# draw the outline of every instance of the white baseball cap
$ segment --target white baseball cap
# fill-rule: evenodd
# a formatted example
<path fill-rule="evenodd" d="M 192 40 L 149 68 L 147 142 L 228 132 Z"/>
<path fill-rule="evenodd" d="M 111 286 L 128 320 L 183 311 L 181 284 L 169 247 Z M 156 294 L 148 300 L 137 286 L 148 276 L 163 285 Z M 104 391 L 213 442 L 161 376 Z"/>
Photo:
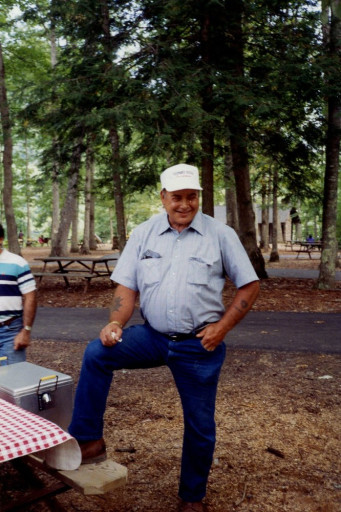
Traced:
<path fill-rule="evenodd" d="M 160 177 L 162 189 L 165 189 L 170 192 L 178 190 L 190 189 L 197 190 L 202 190 L 199 180 L 199 173 L 197 167 L 185 164 L 179 164 L 168 168 L 164 171 L 162 173 Z"/>

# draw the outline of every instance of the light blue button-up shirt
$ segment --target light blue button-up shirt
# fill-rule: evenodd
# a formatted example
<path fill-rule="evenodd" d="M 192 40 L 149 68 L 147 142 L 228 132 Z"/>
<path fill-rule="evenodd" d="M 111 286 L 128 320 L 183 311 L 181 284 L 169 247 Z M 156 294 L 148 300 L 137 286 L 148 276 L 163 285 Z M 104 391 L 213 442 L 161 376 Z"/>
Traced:
<path fill-rule="evenodd" d="M 111 279 L 122 285 L 140 293 L 140 305 L 143 316 L 153 328 L 161 332 L 189 332 L 204 323 L 217 322 L 225 312 L 222 296 L 226 275 L 239 288 L 258 279 L 245 250 L 234 230 L 217 220 L 200 212 L 197 213 L 190 226 L 180 233 L 171 227 L 166 212 L 155 216 L 138 226 L 132 233 L 113 273 Z"/>

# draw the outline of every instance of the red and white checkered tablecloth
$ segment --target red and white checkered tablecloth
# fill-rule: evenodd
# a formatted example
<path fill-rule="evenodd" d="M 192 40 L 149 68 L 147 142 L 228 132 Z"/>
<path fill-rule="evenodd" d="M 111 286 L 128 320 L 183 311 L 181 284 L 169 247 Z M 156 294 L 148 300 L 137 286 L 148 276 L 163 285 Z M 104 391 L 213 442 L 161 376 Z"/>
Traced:
<path fill-rule="evenodd" d="M 58 469 L 76 469 L 80 463 L 80 451 L 76 440 L 58 426 L 51 422 L 2 399 L 0 399 L 0 462 L 4 462 L 12 459 L 44 450 L 44 458 L 49 465 Z M 62 448 L 61 444 L 65 444 Z"/>

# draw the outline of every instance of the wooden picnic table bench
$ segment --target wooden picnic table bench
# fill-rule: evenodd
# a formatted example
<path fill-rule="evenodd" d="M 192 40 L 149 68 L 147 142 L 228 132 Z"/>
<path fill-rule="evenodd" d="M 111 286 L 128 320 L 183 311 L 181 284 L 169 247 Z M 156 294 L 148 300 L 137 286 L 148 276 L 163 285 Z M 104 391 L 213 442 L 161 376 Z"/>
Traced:
<path fill-rule="evenodd" d="M 299 247 L 300 248 L 296 249 L 297 254 L 296 259 L 298 259 L 298 258 L 301 253 L 306 254 L 308 254 L 310 259 L 312 259 L 311 254 L 313 252 L 317 252 L 315 251 L 321 252 L 322 248 L 322 242 L 299 242 Z"/>
<path fill-rule="evenodd" d="M 111 263 L 116 264 L 119 257 L 119 253 L 111 253 L 113 254 L 98 257 L 84 256 L 69 256 L 57 257 L 57 256 L 41 258 L 35 258 L 36 261 L 40 261 L 44 263 L 42 271 L 33 272 L 33 274 L 38 280 L 38 287 L 40 286 L 41 282 L 44 277 L 60 277 L 64 279 L 66 287 L 70 287 L 69 278 L 83 278 L 86 282 L 84 289 L 85 294 L 88 290 L 89 284 L 93 278 L 110 277 L 112 273 L 112 268 L 108 265 Z"/>
<path fill-rule="evenodd" d="M 58 495 L 73 489 L 86 496 L 97 495 L 103 495 L 126 485 L 128 471 L 126 467 L 112 460 L 107 460 L 99 463 L 82 465 L 76 470 L 57 470 L 50 467 L 39 458 L 39 453 L 16 459 L 11 462 L 20 475 L 24 476 L 26 481 L 31 485 L 31 489 L 21 497 L 10 502 L 1 507 L 1 512 L 14 512 L 21 511 L 25 512 L 30 505 L 37 503 L 43 500 L 47 505 L 51 505 L 52 510 L 66 511 L 59 503 L 54 501 L 54 497 Z M 32 469 L 36 469 L 44 475 L 49 475 L 51 478 L 48 484 Z"/>

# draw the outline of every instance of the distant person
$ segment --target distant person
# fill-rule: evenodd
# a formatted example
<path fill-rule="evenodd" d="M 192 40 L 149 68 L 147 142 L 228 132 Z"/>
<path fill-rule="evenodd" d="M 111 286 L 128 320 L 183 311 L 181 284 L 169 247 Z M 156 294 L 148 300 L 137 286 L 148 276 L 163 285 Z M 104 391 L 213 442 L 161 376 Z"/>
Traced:
<path fill-rule="evenodd" d="M 44 244 L 48 245 L 48 243 L 50 239 L 50 238 L 42 236 L 44 235 L 39 235 L 41 236 L 38 239 L 38 241 L 42 247 Z"/>
<path fill-rule="evenodd" d="M 25 259 L 3 248 L 3 243 L 5 235 L 3 227 L 0 223 L 0 272 L 1 276 L 0 285 L 0 357 L 7 357 L 6 364 L 11 364 L 21 362 L 26 360 L 26 348 L 30 343 L 30 336 L 36 312 L 37 305 L 36 290 L 36 283 L 28 264 Z"/>
<path fill-rule="evenodd" d="M 198 168 L 181 163 L 165 170 L 161 175 L 161 200 L 165 211 L 138 226 L 131 235 L 111 277 L 117 284 L 109 323 L 102 329 L 99 338 L 91 342 L 86 349 L 76 394 L 73 416 L 69 431 L 79 442 L 82 453 L 82 464 L 105 460 L 106 448 L 103 436 L 103 417 L 114 370 L 158 367 L 166 365 L 170 368 L 180 396 L 184 415 L 184 434 L 179 491 L 179 512 L 203 512 L 207 509 L 203 502 L 215 445 L 215 400 L 220 371 L 225 357 L 226 347 L 223 339 L 249 311 L 259 293 L 258 278 L 238 237 L 233 229 L 199 211 L 199 194 L 200 188 Z M 138 294 L 145 324 L 122 329 L 133 313 Z M 227 276 L 237 287 L 235 296 L 225 310 L 222 295 Z M 161 502 L 159 510 L 165 510 Z"/>
<path fill-rule="evenodd" d="M 306 239 L 307 242 L 313 242 L 315 241 L 314 237 L 310 234 L 309 234 Z"/>

